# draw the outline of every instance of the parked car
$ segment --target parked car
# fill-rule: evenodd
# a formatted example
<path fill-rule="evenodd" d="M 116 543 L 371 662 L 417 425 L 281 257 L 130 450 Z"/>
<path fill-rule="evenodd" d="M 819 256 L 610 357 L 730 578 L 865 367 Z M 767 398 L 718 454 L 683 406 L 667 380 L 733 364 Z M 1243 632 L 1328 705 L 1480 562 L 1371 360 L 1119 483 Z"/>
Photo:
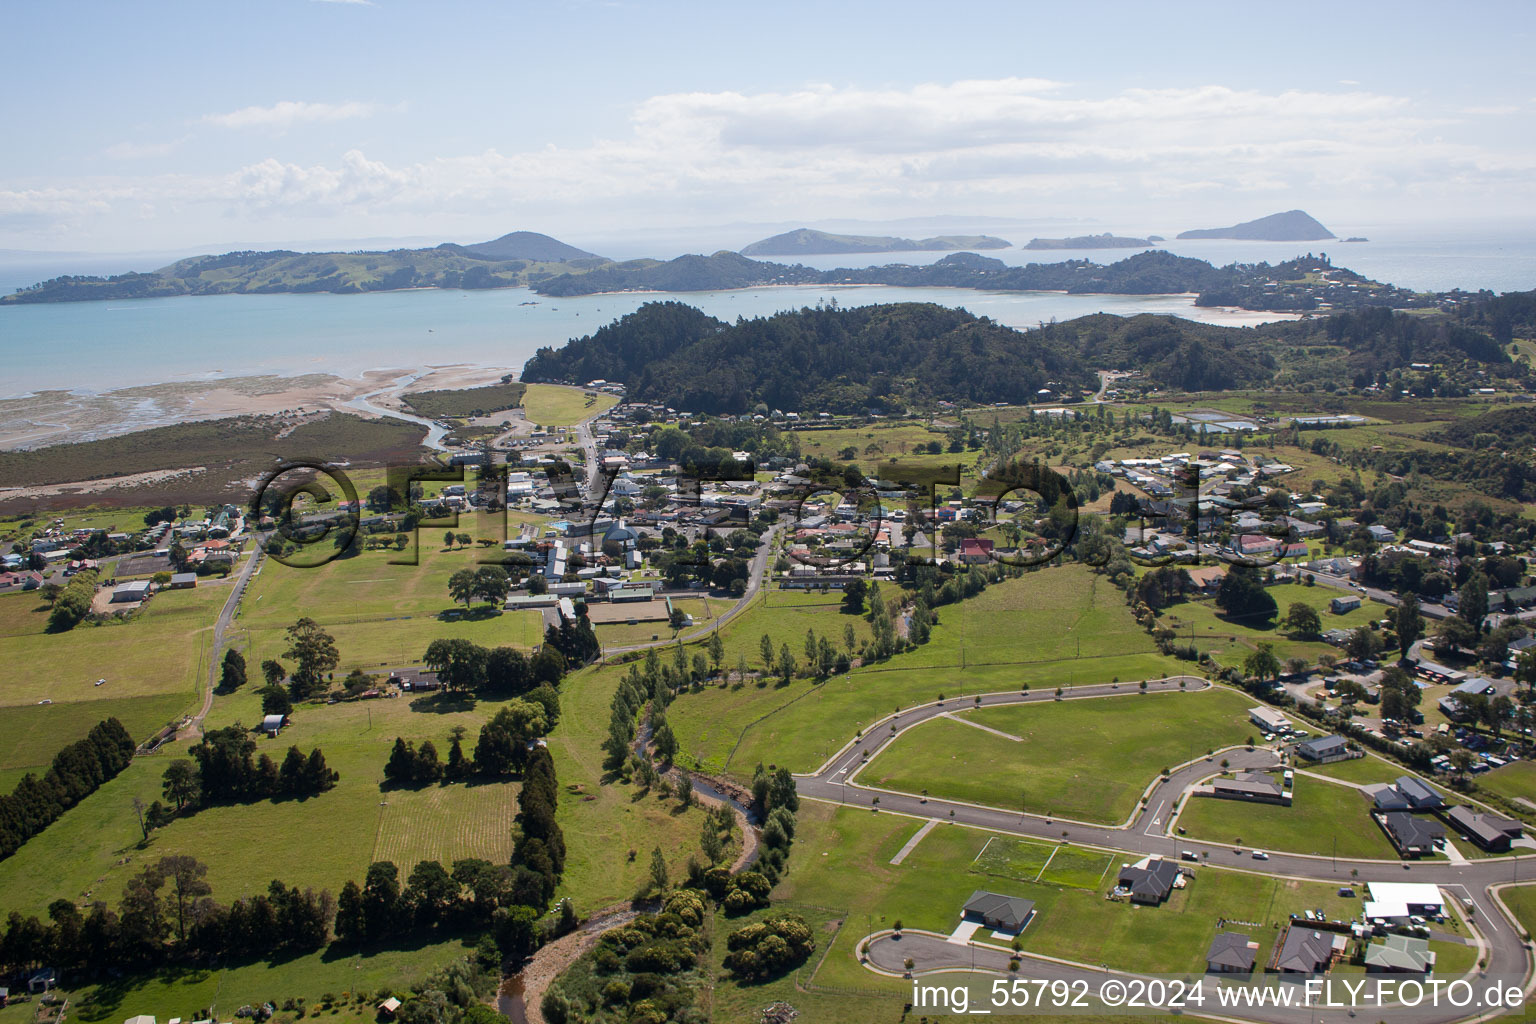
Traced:
<path fill-rule="evenodd" d="M 1269 859 L 1269 855 L 1265 852 L 1260 850 L 1254 850 L 1252 853 L 1252 859 L 1264 861 Z"/>

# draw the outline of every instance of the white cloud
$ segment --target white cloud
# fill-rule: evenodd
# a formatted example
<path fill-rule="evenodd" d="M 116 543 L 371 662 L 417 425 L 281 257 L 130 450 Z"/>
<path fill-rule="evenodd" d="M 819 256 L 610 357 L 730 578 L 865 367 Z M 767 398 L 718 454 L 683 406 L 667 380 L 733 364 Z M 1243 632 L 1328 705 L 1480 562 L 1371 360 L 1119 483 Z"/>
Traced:
<path fill-rule="evenodd" d="M 283 131 L 297 124 L 335 121 L 369 117 L 379 109 L 376 104 L 352 101 L 337 103 L 298 101 L 282 101 L 269 106 L 250 106 L 226 113 L 205 115 L 202 120 L 207 123 L 231 129 L 252 128 L 263 128 Z"/>

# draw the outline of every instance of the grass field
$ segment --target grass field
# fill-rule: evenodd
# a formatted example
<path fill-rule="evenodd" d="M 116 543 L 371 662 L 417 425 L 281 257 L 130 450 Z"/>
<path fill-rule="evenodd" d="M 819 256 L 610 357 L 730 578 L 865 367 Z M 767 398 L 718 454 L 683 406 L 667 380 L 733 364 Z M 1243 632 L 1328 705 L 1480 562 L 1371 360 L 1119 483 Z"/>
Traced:
<path fill-rule="evenodd" d="M 1190 797 L 1177 821 L 1193 837 L 1250 848 L 1325 856 L 1336 855 L 1348 858 L 1396 860 L 1396 851 L 1369 815 L 1371 804 L 1363 792 L 1354 788 L 1298 776 L 1291 807 L 1212 798 Z"/>
<path fill-rule="evenodd" d="M 522 402 L 525 417 L 532 423 L 547 426 L 573 425 L 585 419 L 598 415 L 617 404 L 617 397 L 596 391 L 591 398 L 582 389 L 546 384 L 528 384 Z"/>
<path fill-rule="evenodd" d="M 9 727 L 0 743 L 0 770 L 46 765 L 60 748 L 84 735 L 93 724 L 115 714 L 138 741 L 195 704 L 206 668 L 211 629 L 228 592 L 225 586 L 207 585 L 192 590 L 160 592 L 127 621 L 100 625 L 84 623 L 64 633 L 46 633 L 48 606 L 33 593 L 0 596 L 0 636 L 6 651 L 7 670 L 0 686 L 0 701 Z"/>
<path fill-rule="evenodd" d="M 1324 653 L 1338 655 L 1338 649 L 1323 642 L 1292 639 L 1278 624 L 1292 603 L 1304 603 L 1317 610 L 1324 630 L 1335 628 L 1352 629 L 1382 617 L 1384 608 L 1367 601 L 1361 607 L 1341 615 L 1334 615 L 1328 608 L 1329 600 L 1342 592 L 1330 588 L 1297 584 L 1281 584 L 1266 588 L 1279 607 L 1276 619 L 1264 624 L 1221 617 L 1213 603 L 1205 601 L 1179 603 L 1166 610 L 1159 621 L 1175 631 L 1182 641 L 1192 633 L 1197 646 L 1223 665 L 1241 666 L 1245 658 L 1261 643 L 1271 643 L 1277 658 L 1301 657 L 1313 662 Z"/>
<path fill-rule="evenodd" d="M 1528 761 L 1516 761 L 1477 777 L 1478 787 L 1512 800 L 1521 799 L 1536 804 L 1536 765 Z"/>
<path fill-rule="evenodd" d="M 1032 812 L 1085 821 L 1119 823 L 1133 811 L 1141 794 L 1161 769 L 1203 754 L 1207 749 L 1242 742 L 1253 730 L 1245 714 L 1252 701 L 1228 690 L 1141 695 L 1129 687 L 1127 696 L 956 711 L 956 719 L 936 718 L 908 730 L 882 751 L 857 777 L 861 784 L 1005 808 L 1023 806 Z M 972 727 L 970 721 L 1021 738 L 1021 742 Z"/>
<path fill-rule="evenodd" d="M 1106 882 L 1115 857 L 1104 852 L 1063 845 L 1052 845 L 994 837 L 985 846 L 970 869 L 974 873 L 1019 881 L 1093 890 Z"/>
<path fill-rule="evenodd" d="M 888 982 L 864 970 L 855 959 L 857 939 L 900 918 L 904 926 L 948 933 L 959 919 L 959 908 L 973 889 L 982 887 L 1034 900 L 1038 915 L 1022 936 L 1025 951 L 1121 968 L 1166 973 L 1201 970 L 1210 938 L 1219 930 L 1218 919 L 1253 922 L 1258 927 L 1227 926 L 1248 931 L 1261 945 L 1261 961 L 1278 932 L 1274 927 L 1294 911 L 1318 907 L 1345 919 L 1359 915 L 1360 900 L 1337 897 L 1335 886 L 1275 879 L 1261 875 L 1207 868 L 1199 869 L 1193 882 L 1157 909 L 1104 900 L 1109 883 L 1087 887 L 1001 879 L 975 874 L 970 867 L 984 847 L 1011 840 L 956 826 L 936 827 L 898 867 L 887 863 L 920 824 L 910 819 L 812 804 L 802 809 L 790 874 L 775 891 L 775 898 L 821 907 L 844 908 L 846 916 L 814 981 L 833 988 L 911 990 L 898 981 Z M 1115 860 L 1110 854 L 1064 846 L 1085 862 Z"/>

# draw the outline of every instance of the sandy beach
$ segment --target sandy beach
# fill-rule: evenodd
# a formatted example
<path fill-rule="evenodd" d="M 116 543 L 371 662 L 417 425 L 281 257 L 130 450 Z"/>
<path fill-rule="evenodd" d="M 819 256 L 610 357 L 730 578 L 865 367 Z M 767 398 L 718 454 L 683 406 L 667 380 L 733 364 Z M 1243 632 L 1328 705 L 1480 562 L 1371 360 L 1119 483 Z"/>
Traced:
<path fill-rule="evenodd" d="M 179 382 L 137 386 L 93 394 L 64 391 L 45 391 L 18 398 L 0 399 L 0 449 L 32 448 L 95 439 L 176 423 L 252 414 L 273 414 L 330 409 L 366 417 L 374 413 L 347 404 L 366 394 L 372 403 L 387 408 L 400 408 L 399 394 L 408 391 L 466 388 L 495 383 L 514 368 L 455 365 L 370 370 L 355 378 L 325 374 L 240 376 L 208 382 Z"/>

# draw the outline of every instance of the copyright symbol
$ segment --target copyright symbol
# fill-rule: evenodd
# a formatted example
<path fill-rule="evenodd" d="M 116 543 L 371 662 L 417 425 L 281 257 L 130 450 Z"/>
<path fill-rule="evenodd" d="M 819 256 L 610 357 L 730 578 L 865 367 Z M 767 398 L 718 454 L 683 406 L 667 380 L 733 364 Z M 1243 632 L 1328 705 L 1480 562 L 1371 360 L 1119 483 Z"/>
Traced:
<path fill-rule="evenodd" d="M 1126 986 L 1124 982 L 1111 979 L 1104 982 L 1100 988 L 1100 999 L 1106 1006 L 1113 1007 L 1121 1005 L 1126 999 Z"/>
<path fill-rule="evenodd" d="M 357 492 L 349 477 L 339 469 L 319 460 L 300 459 L 283 462 L 263 476 L 252 497 L 250 507 L 251 517 L 259 521 L 264 514 L 276 519 L 276 543 L 269 542 L 267 553 L 275 561 L 292 567 L 305 568 L 317 567 L 340 557 L 350 547 L 360 528 L 360 509 Z M 295 507 L 295 501 L 304 495 L 320 505 L 333 500 L 338 490 L 349 507 L 322 516 L 308 515 L 303 507 Z M 329 478 L 334 491 L 322 483 L 322 478 Z"/>

